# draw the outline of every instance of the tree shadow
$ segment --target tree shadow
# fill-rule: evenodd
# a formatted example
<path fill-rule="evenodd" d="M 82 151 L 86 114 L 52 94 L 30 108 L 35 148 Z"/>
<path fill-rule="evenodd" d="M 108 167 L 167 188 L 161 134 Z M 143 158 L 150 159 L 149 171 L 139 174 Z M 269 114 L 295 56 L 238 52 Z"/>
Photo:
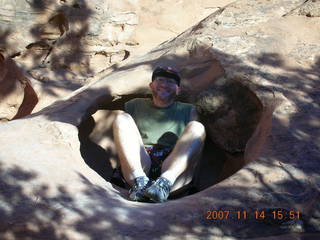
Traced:
<path fill-rule="evenodd" d="M 44 24 L 35 24 L 33 28 L 29 30 L 35 40 L 35 48 L 39 45 L 43 45 L 43 49 L 48 49 L 46 51 L 42 57 L 41 67 L 47 66 L 50 70 L 56 70 L 55 74 L 58 82 L 65 82 L 60 86 L 65 88 L 68 81 L 74 86 L 67 86 L 74 90 L 84 85 L 77 82 L 73 82 L 70 78 L 70 74 L 73 66 L 81 66 L 81 68 L 77 75 L 82 75 L 83 77 L 87 77 L 92 74 L 88 60 L 85 55 L 86 48 L 83 41 L 86 38 L 89 31 L 89 20 L 93 13 L 93 11 L 87 4 L 85 0 L 75 2 L 72 4 L 61 4 L 61 6 L 57 6 L 55 1 L 45 1 L 33 0 L 30 4 L 34 9 L 44 13 L 48 8 L 54 8 L 50 17 L 48 15 L 48 22 Z M 40 56 L 33 55 L 33 61 L 37 62 Z M 52 37 L 50 31 L 54 31 L 57 36 Z M 59 88 L 59 83 L 54 86 Z M 34 47 L 29 45 L 29 48 Z"/>
<path fill-rule="evenodd" d="M 57 1 L 51 0 L 47 1 L 43 0 L 28 0 L 27 2 L 34 14 L 38 16 L 37 20 L 28 31 L 33 38 L 33 42 L 25 46 L 25 50 L 21 52 L 15 52 L 12 36 L 14 32 L 11 28 L 14 25 L 3 25 L 0 29 L 0 53 L 4 54 L 7 58 L 18 58 L 18 61 L 25 62 L 32 67 L 27 67 L 27 69 L 21 69 L 28 78 L 33 77 L 38 83 L 39 91 L 53 97 L 61 97 L 60 90 L 64 90 L 73 91 L 83 86 L 88 78 L 92 76 L 92 70 L 89 64 L 88 56 L 86 56 L 86 47 L 84 43 L 84 39 L 88 38 L 89 26 L 89 21 L 92 16 L 94 11 L 89 7 L 85 0 L 71 2 L 61 1 L 58 5 Z M 20 112 L 31 113 L 22 109 L 15 118 L 26 116 Z M 13 90 L 8 90 L 7 95 L 13 92 Z M 35 107 L 35 104 L 31 110 Z"/>
<path fill-rule="evenodd" d="M 308 81 L 309 77 L 315 78 L 318 71 L 316 63 L 308 69 L 304 68 L 292 68 L 289 75 L 276 74 L 272 75 L 260 68 L 251 70 L 258 76 L 262 76 L 272 84 L 272 89 L 279 92 L 299 106 L 299 110 L 290 116 L 290 121 L 288 126 L 274 116 L 273 123 L 274 131 L 272 137 L 275 143 L 272 147 L 274 152 L 279 153 L 283 151 L 277 142 L 291 142 L 300 147 L 298 150 L 286 145 L 286 154 L 281 154 L 274 156 L 270 155 L 268 159 L 260 160 L 256 163 L 269 168 L 284 171 L 288 176 L 283 180 L 270 183 L 266 181 L 261 173 L 251 169 L 250 164 L 246 166 L 240 166 L 245 168 L 248 176 L 253 176 L 260 184 L 261 188 L 251 187 L 245 185 L 237 188 L 227 187 L 220 191 L 216 192 L 217 196 L 209 194 L 211 201 L 220 201 L 224 199 L 234 199 L 238 200 L 238 206 L 227 202 L 218 205 L 220 210 L 243 210 L 250 211 L 250 219 L 245 219 L 225 221 L 218 220 L 214 221 L 207 220 L 204 213 L 194 215 L 193 227 L 202 229 L 201 233 L 194 232 L 194 237 L 203 238 L 217 236 L 260 237 L 263 230 L 265 236 L 279 235 L 294 232 L 293 227 L 297 222 L 288 218 L 282 221 L 278 219 L 269 219 L 272 217 L 270 213 L 276 205 L 287 212 L 291 210 L 299 211 L 299 207 L 309 201 L 311 210 L 301 213 L 302 219 L 303 231 L 307 233 L 316 233 L 320 210 L 315 203 L 319 197 L 319 190 L 310 182 L 297 177 L 295 167 L 309 177 L 319 173 L 318 163 L 319 152 L 312 136 L 316 136 L 319 130 L 315 125 L 314 120 L 319 118 L 319 96 L 316 81 Z M 237 62 L 237 69 L 244 73 L 248 67 L 244 65 L 241 71 L 241 60 L 235 56 L 227 55 L 217 51 L 217 54 L 223 55 L 232 62 Z M 266 219 L 254 219 L 254 208 L 250 209 L 246 208 L 250 205 L 261 211 L 268 211 L 270 217 Z M 141 63 L 141 65 L 148 65 L 152 68 L 159 64 L 168 62 L 166 56 L 156 60 Z M 184 225 L 179 223 L 179 209 L 173 200 L 172 202 L 177 209 L 172 211 L 171 216 L 176 216 L 176 222 L 175 227 L 183 229 Z M 280 55 L 272 54 L 272 60 L 265 62 L 274 64 L 279 67 L 278 63 L 283 61 Z M 173 233 L 172 226 L 162 224 L 163 232 L 158 237 Z M 307 93 L 310 99 L 300 99 L 294 94 L 297 89 Z M 183 62 L 188 58 L 170 56 L 170 62 Z M 139 64 L 133 64 L 119 70 L 124 71 L 140 66 Z M 260 202 L 250 199 L 251 193 L 260 196 Z M 216 235 L 209 230 L 214 226 L 221 232 Z M 292 164 L 293 168 L 279 166 L 278 161 L 284 164 Z M 200 193 L 191 197 L 202 199 L 206 198 Z M 153 214 L 157 214 L 157 208 L 154 204 L 151 210 Z M 96 231 L 87 226 L 86 231 L 93 232 L 101 236 Z M 111 106 L 113 97 L 104 103 Z M 217 154 L 218 159 L 213 161 L 211 166 L 215 166 L 214 161 L 222 161 Z M 266 55 L 262 54 L 255 57 L 259 59 Z M 156 220 L 152 219 L 151 223 L 156 224 Z M 212 171 L 217 171 L 219 167 L 215 167 Z M 294 160 L 290 158 L 290 154 L 294 156 Z M 269 205 L 271 208 L 260 207 Z M 217 177 L 210 169 L 209 172 Z M 282 66 L 287 71 L 287 66 Z M 306 81 L 311 87 L 306 86 Z M 128 233 L 128 238 L 133 233 Z M 115 109 L 121 109 L 120 105 Z M 146 209 L 142 205 L 141 210 Z M 206 151 L 212 152 L 211 148 Z M 211 152 L 208 156 L 213 157 Z M 213 184 L 218 181 L 213 180 Z M 122 232 L 126 236 L 126 231 Z M 231 175 L 223 177 L 227 178 Z M 185 202 L 181 199 L 177 200 Z"/>
<path fill-rule="evenodd" d="M 3 53 L 6 49 L 10 48 L 10 43 L 9 45 L 8 38 L 9 40 L 11 33 L 12 35 L 12 31 L 9 29 L 4 29 L 6 30 L 0 29 L 0 53 Z"/>
<path fill-rule="evenodd" d="M 57 202 L 67 205 L 72 199 L 63 191 L 63 187 L 61 187 L 60 192 L 55 198 L 50 198 L 48 192 L 49 188 L 45 185 L 38 185 L 30 194 L 26 193 L 25 185 L 24 183 L 29 182 L 37 178 L 37 173 L 27 171 L 18 166 L 6 168 L 2 163 L 0 167 L 1 176 L 1 180 L 0 184 L 1 188 L 1 205 L 0 209 L 1 223 L 1 229 L 0 231 L 1 239 L 24 239 L 28 238 L 39 239 L 46 236 L 50 236 L 50 239 L 67 239 L 63 234 L 59 234 L 57 226 L 61 224 L 63 217 L 62 212 L 57 209 L 52 208 L 51 204 Z"/>

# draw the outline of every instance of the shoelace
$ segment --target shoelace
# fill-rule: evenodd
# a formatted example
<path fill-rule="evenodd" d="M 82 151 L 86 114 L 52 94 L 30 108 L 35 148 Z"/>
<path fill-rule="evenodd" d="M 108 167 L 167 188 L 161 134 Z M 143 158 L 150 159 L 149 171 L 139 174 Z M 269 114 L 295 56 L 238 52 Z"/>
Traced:
<path fill-rule="evenodd" d="M 169 181 L 163 178 L 159 178 L 158 181 L 159 186 L 163 188 L 165 191 L 169 192 L 171 187 L 171 185 Z"/>
<path fill-rule="evenodd" d="M 147 185 L 149 180 L 147 178 L 141 177 L 142 178 L 137 178 L 135 182 L 136 183 L 134 187 L 136 189 L 141 188 L 145 188 Z"/>

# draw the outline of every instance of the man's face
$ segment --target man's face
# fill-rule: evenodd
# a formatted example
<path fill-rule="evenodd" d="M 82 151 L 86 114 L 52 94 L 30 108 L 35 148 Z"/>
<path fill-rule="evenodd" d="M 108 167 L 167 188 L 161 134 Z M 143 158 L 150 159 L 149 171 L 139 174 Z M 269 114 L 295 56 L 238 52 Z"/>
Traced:
<path fill-rule="evenodd" d="M 164 77 L 160 76 L 162 77 L 156 77 L 153 82 L 149 83 L 151 84 L 149 85 L 152 91 L 153 97 L 154 97 L 162 101 L 167 102 L 174 100 L 177 95 L 179 94 L 180 90 L 180 88 L 175 80 L 171 78 Z"/>

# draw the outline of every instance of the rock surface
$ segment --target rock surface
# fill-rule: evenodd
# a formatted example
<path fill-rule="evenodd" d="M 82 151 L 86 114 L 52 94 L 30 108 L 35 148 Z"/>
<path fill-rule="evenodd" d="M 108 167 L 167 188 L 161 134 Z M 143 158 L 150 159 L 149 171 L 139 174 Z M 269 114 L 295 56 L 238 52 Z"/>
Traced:
<path fill-rule="evenodd" d="M 184 0 L 176 2 L 172 8 L 166 7 L 173 4 L 170 0 L 159 1 L 155 4 L 147 0 L 123 0 L 119 1 L 115 0 L 108 1 L 102 0 L 85 1 L 81 0 L 38 0 L 22 1 L 2 0 L 0 7 L 0 52 L 4 52 L 9 56 L 13 56 L 30 76 L 31 81 L 39 99 L 38 103 L 32 112 L 36 112 L 90 82 L 93 76 L 102 71 L 108 72 L 112 71 L 120 66 L 133 56 L 140 55 L 145 53 L 160 43 L 172 38 L 208 15 L 218 8 L 228 4 L 233 0 L 203 0 L 195 2 Z"/>
<path fill-rule="evenodd" d="M 23 117 L 30 114 L 34 108 L 38 101 L 37 96 L 28 78 L 26 78 L 14 61 L 9 58 L 5 58 L 0 52 L 0 86 L 1 84 L 0 93 L 0 121 L 6 121 L 18 118 Z"/>
<path fill-rule="evenodd" d="M 242 84 L 240 80 L 244 81 L 246 79 L 235 80 L 237 79 L 226 79 L 222 77 L 216 81 L 208 90 L 204 91 L 197 97 L 196 106 L 198 112 L 201 120 L 207 127 L 207 132 L 213 141 L 223 149 L 231 153 L 244 152 L 245 150 L 246 144 L 254 132 L 261 117 L 262 107 L 260 102 L 253 92 Z"/>
<path fill-rule="evenodd" d="M 258 0 L 254 1 L 238 1 L 217 11 L 176 38 L 162 44 L 144 56 L 134 58 L 110 74 L 95 76 L 89 85 L 75 91 L 72 95 L 53 104 L 38 113 L 25 118 L 0 124 L 0 130 L 4 137 L 0 138 L 0 159 L 1 163 L 0 202 L 1 239 L 41 238 L 52 239 L 264 239 L 318 239 L 320 234 L 319 150 L 320 146 L 319 121 L 320 112 L 319 99 L 319 34 L 320 18 L 292 14 L 294 9 L 306 4 L 304 0 L 285 1 L 275 0 Z M 161 204 L 135 203 L 126 200 L 126 191 L 108 183 L 85 163 L 77 127 L 98 109 L 114 109 L 116 102 L 127 97 L 146 93 L 152 70 L 158 64 L 169 64 L 180 70 L 183 77 L 184 99 L 194 102 L 199 94 L 215 86 L 219 78 L 234 79 L 256 96 L 261 105 L 261 116 L 245 147 L 244 154 L 245 165 L 233 175 L 213 186 L 193 195 Z M 219 210 L 226 211 L 221 219 L 212 219 Z M 220 159 L 211 158 L 212 164 Z M 112 155 L 112 146 L 108 147 Z M 289 213 L 282 219 L 283 213 Z"/>

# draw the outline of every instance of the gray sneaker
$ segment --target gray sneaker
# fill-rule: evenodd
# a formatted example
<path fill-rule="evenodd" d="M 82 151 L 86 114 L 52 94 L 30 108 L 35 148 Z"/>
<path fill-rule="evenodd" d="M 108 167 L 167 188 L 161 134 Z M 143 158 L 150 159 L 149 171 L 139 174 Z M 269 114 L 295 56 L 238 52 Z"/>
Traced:
<path fill-rule="evenodd" d="M 130 190 L 129 191 L 129 200 L 134 201 L 139 201 L 139 202 L 147 200 L 144 194 L 145 189 L 151 185 L 152 183 L 149 179 L 149 178 L 145 176 L 141 176 L 134 179 L 134 184 Z"/>
<path fill-rule="evenodd" d="M 171 188 L 173 184 L 170 181 L 163 177 L 159 177 L 153 184 L 144 191 L 144 195 L 152 201 L 155 202 L 159 202 L 159 203 L 167 201 L 167 199 L 170 193 Z"/>

